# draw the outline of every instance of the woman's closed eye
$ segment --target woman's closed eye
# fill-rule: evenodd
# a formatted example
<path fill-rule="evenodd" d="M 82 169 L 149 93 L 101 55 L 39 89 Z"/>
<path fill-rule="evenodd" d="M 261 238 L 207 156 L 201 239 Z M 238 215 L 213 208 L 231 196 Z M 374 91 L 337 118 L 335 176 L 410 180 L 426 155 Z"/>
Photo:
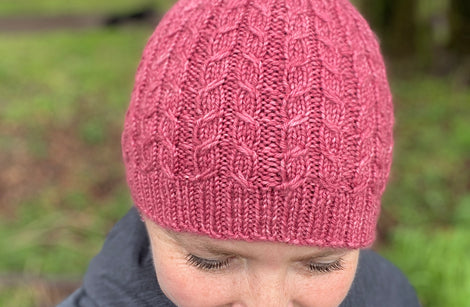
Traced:
<path fill-rule="evenodd" d="M 227 258 L 224 260 L 217 260 L 207 259 L 196 256 L 192 254 L 188 254 L 186 257 L 188 264 L 189 264 L 198 268 L 199 269 L 207 271 L 214 270 L 220 270 L 225 268 L 229 265 L 231 258 Z"/>
<path fill-rule="evenodd" d="M 228 267 L 233 257 L 222 260 L 205 259 L 189 253 L 186 257 L 187 263 L 201 270 L 206 271 L 217 271 L 222 270 Z M 327 273 L 344 269 L 343 264 L 343 258 L 339 258 L 335 260 L 330 262 L 311 262 L 306 265 L 306 269 L 310 272 L 315 273 Z"/>

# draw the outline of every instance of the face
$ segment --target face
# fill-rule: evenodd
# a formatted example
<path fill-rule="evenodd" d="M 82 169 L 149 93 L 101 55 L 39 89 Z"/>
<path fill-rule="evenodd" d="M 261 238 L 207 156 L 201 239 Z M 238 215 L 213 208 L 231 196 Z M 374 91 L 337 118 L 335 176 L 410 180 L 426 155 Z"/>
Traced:
<path fill-rule="evenodd" d="M 218 240 L 205 236 L 168 230 L 146 219 L 145 222 L 151 242 L 154 264 L 159 284 L 166 296 L 179 307 L 255 307 L 259 306 L 280 307 L 336 307 L 343 301 L 353 281 L 358 261 L 359 250 L 321 248 L 260 241 L 254 242 L 235 240 Z"/>

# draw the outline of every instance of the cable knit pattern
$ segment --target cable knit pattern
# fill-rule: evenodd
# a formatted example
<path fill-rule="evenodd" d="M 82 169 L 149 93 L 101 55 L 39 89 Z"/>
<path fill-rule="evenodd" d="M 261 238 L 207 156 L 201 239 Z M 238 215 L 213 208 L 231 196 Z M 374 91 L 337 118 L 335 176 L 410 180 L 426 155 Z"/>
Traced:
<path fill-rule="evenodd" d="M 122 137 L 122 145 L 128 183 L 136 207 L 157 224 L 170 229 L 201 234 L 220 239 L 264 240 L 291 244 L 357 248 L 371 245 L 374 239 L 381 198 L 389 174 L 392 152 L 393 109 L 383 61 L 376 38 L 365 21 L 347 0 L 180 0 L 165 14 L 146 45 L 137 73 Z"/>

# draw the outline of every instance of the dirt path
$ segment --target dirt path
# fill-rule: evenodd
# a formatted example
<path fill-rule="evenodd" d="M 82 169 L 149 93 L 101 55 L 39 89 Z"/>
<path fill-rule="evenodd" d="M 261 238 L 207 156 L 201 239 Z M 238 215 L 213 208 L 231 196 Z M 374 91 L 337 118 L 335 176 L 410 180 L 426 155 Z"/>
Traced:
<path fill-rule="evenodd" d="M 146 23 L 154 25 L 158 23 L 160 16 L 153 9 L 145 9 L 120 15 L 71 15 L 49 16 L 41 16 L 37 17 L 25 16 L 6 17 L 0 18 L 0 32 L 31 32 L 62 29 L 78 29 L 108 26 L 114 26 L 137 23 Z"/>
<path fill-rule="evenodd" d="M 22 274 L 0 274 L 0 289 L 13 288 L 13 289 L 17 288 L 27 292 L 35 301 L 35 306 L 42 307 L 55 306 L 74 291 L 81 285 L 81 281 L 76 279 L 56 278 L 48 278 L 41 276 Z"/>

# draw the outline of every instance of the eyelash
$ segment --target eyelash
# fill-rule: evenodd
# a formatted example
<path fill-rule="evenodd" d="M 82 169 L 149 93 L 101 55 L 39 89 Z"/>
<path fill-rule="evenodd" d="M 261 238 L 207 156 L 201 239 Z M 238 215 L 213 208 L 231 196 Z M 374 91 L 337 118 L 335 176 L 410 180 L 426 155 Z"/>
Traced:
<path fill-rule="evenodd" d="M 220 270 L 225 268 L 229 265 L 231 257 L 222 261 L 205 259 L 191 254 L 188 254 L 186 257 L 187 263 L 195 267 L 204 271 L 213 271 Z M 343 264 L 343 259 L 339 257 L 339 259 L 331 263 L 310 263 L 307 268 L 310 271 L 314 273 L 327 273 L 344 269 Z"/>
<path fill-rule="evenodd" d="M 212 260 L 201 258 L 191 254 L 188 254 L 186 257 L 188 264 L 192 265 L 198 268 L 199 269 L 208 271 L 215 270 L 219 270 L 224 268 L 229 265 L 230 259 L 231 258 L 228 258 L 222 261 L 214 260 Z"/>

